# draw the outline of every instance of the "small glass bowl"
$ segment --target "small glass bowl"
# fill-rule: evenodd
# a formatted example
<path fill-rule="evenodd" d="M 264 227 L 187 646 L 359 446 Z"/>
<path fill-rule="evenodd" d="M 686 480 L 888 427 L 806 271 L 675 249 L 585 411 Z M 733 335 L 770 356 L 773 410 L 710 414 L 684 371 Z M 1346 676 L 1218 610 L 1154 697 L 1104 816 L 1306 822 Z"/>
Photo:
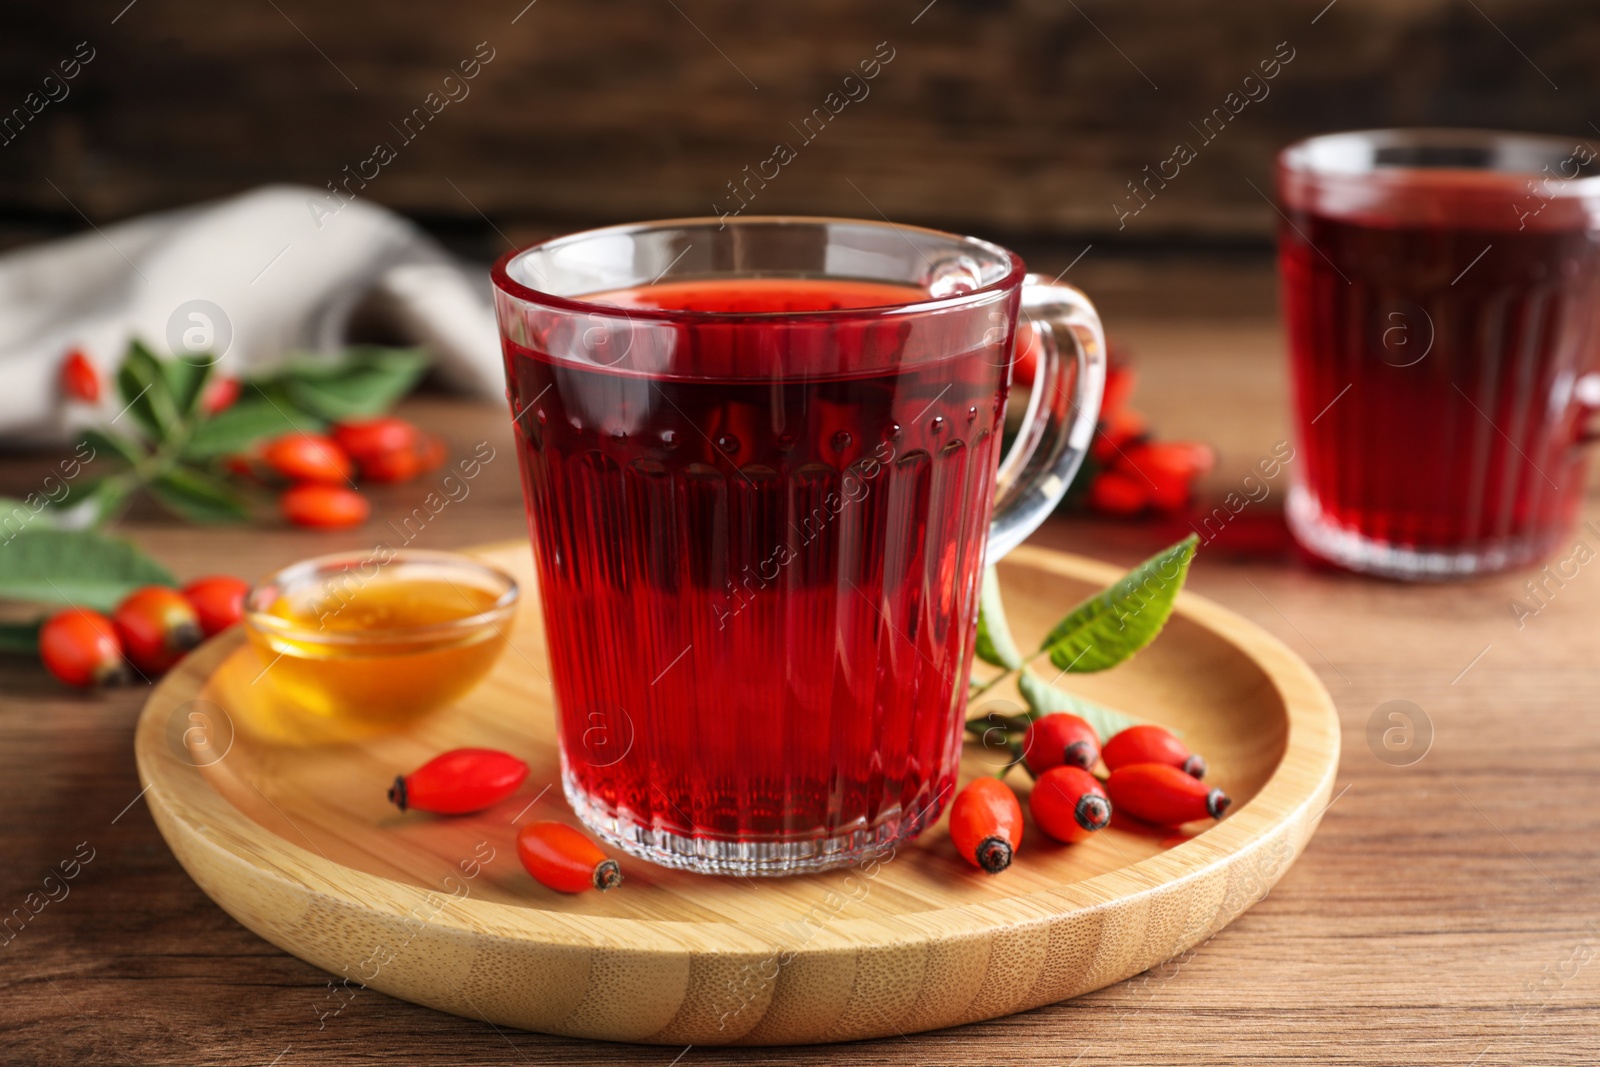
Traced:
<path fill-rule="evenodd" d="M 384 546 L 366 554 L 346 553 L 307 559 L 277 572 L 253 587 L 245 601 L 245 629 L 263 664 L 257 681 L 270 683 L 283 713 L 318 738 L 363 736 L 398 728 L 461 697 L 485 677 L 506 645 L 521 592 L 516 581 L 504 571 L 465 556 L 442 552 L 396 551 Z M 284 722 L 282 733 L 294 732 L 295 722 Z"/>

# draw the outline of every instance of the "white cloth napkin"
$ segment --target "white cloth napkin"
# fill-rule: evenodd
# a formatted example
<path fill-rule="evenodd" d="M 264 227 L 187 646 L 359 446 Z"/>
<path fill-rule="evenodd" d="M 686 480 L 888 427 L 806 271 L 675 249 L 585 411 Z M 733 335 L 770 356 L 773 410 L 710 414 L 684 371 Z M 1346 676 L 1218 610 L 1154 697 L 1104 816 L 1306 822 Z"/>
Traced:
<path fill-rule="evenodd" d="M 364 201 L 351 200 L 330 214 L 331 196 L 310 188 L 270 185 L 221 202 L 138 218 L 0 256 L 0 437 L 14 441 L 59 441 L 78 426 L 114 417 L 121 406 L 113 388 L 104 389 L 99 412 L 65 401 L 58 381 L 65 353 L 80 348 L 109 383 L 130 338 L 139 337 L 159 353 L 181 355 L 198 347 L 223 347 L 218 370 L 237 375 L 268 364 L 290 350 L 337 351 L 346 341 L 355 311 L 383 316 L 399 335 L 429 351 L 446 384 L 483 395 L 502 395 L 505 385 L 486 272 L 461 265 L 402 217 Z"/>

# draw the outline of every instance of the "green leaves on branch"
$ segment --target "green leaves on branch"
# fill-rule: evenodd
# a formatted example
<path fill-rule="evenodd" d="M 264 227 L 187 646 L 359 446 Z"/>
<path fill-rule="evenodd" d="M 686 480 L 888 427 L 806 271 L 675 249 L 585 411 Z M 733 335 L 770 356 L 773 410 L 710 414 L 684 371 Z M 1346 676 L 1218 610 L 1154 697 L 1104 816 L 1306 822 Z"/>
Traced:
<path fill-rule="evenodd" d="M 251 512 L 249 500 L 237 491 L 225 480 L 202 469 L 182 464 L 175 464 L 153 476 L 146 486 L 152 496 L 169 512 L 198 524 L 213 524 L 247 519 Z"/>
<path fill-rule="evenodd" d="M 16 622 L 0 623 L 0 654 L 37 655 L 42 619 L 30 622 Z"/>
<path fill-rule="evenodd" d="M 975 654 L 983 661 L 1012 670 L 1020 668 L 1025 661 L 1014 640 L 1004 613 L 997 571 L 992 566 L 985 569 L 980 590 L 980 608 L 975 641 Z"/>
<path fill-rule="evenodd" d="M 176 359 L 159 358 L 139 341 L 133 341 L 114 378 L 125 411 L 109 426 L 84 431 L 80 453 L 92 448 L 95 478 L 78 486 L 55 507 L 66 523 L 75 527 L 101 525 L 117 515 L 139 492 L 146 492 L 167 511 L 193 523 L 216 523 L 246 520 L 253 512 L 251 497 L 218 466 L 223 457 L 244 453 L 258 442 L 290 432 L 323 430 L 332 421 L 378 414 L 390 408 L 414 386 L 426 370 L 426 357 L 418 350 L 360 346 L 331 357 L 296 356 L 271 371 L 243 381 L 237 401 L 218 413 L 207 412 L 205 398 L 213 379 L 215 359 L 205 354 Z"/>
<path fill-rule="evenodd" d="M 990 567 L 983 576 L 975 652 L 978 658 L 1005 670 L 988 682 L 975 682 L 969 696 L 976 697 L 1013 676 L 1031 711 L 1029 719 L 1061 710 L 1086 719 L 1101 737 L 1109 737 L 1138 721 L 1125 714 L 1054 688 L 1028 669 L 1029 662 L 1045 657 L 1060 673 L 1100 672 L 1127 660 L 1154 640 L 1169 619 L 1177 596 L 1185 582 L 1198 540 L 1193 534 L 1140 564 L 1117 582 L 1079 604 L 1051 629 L 1034 653 L 1020 652 L 1005 616 L 996 572 Z"/>
<path fill-rule="evenodd" d="M 234 405 L 216 415 L 197 424 L 182 449 L 183 458 L 192 461 L 208 461 L 245 452 L 256 442 L 294 431 L 316 431 L 323 428 L 323 420 L 294 409 L 287 409 L 246 391 Z"/>
<path fill-rule="evenodd" d="M 426 358 L 420 350 L 361 346 L 348 349 L 338 359 L 295 357 L 268 376 L 251 380 L 250 390 L 287 408 L 328 422 L 377 415 L 389 409 L 415 386 L 427 368 Z"/>
<path fill-rule="evenodd" d="M 167 569 L 126 542 L 84 529 L 77 531 L 29 527 L 0 541 L 0 599 L 88 607 L 109 612 L 129 593 L 142 586 L 157 585 L 176 586 L 176 580 Z"/>
<path fill-rule="evenodd" d="M 1166 624 L 1186 577 L 1198 540 L 1194 534 L 1145 561 L 1112 586 L 1080 604 L 1054 627 L 1041 646 L 1058 670 L 1082 673 L 1101 671 L 1120 664 L 1150 643 Z"/>
<path fill-rule="evenodd" d="M 1005 617 L 997 577 L 992 567 L 985 572 L 981 591 L 976 656 L 1011 673 L 1030 661 L 1046 654 L 1059 670 L 1082 673 L 1104 670 L 1123 662 L 1151 642 L 1164 626 L 1187 576 L 1198 539 L 1194 534 L 1141 563 L 1117 582 L 1079 604 L 1052 629 L 1032 656 L 1019 653 Z"/>
<path fill-rule="evenodd" d="M 1119 711 L 1053 687 L 1028 670 L 1024 670 L 1018 678 L 1018 687 L 1030 709 L 1030 719 L 1058 712 L 1070 713 L 1087 721 L 1101 739 L 1108 739 L 1126 728 L 1139 724 L 1140 720 Z"/>

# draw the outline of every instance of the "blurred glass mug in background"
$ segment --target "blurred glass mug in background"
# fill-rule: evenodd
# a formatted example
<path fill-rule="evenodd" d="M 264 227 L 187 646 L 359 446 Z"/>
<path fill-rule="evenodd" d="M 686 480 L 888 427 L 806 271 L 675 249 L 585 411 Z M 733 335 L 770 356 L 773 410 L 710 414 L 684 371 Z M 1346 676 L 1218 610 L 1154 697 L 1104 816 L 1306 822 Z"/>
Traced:
<path fill-rule="evenodd" d="M 609 842 L 659 863 L 710 873 L 781 874 L 860 862 L 933 823 L 954 791 L 982 568 L 1022 541 L 1059 502 L 1093 435 L 1104 381 L 1104 339 L 1096 312 L 1076 289 L 1028 277 L 1018 256 L 980 240 L 878 222 L 743 217 L 650 223 L 566 236 L 502 258 L 493 274 L 559 718 L 563 785 L 578 817 Z M 996 471 L 1019 312 L 1045 352 L 1016 445 Z"/>
<path fill-rule="evenodd" d="M 1549 554 L 1575 522 L 1585 483 L 1585 423 L 1600 395 L 1596 372 L 1600 291 L 1600 168 L 1588 144 L 1559 138 L 1466 130 L 1421 129 L 1354 132 L 1317 137 L 1289 146 L 1279 156 L 1280 262 L 1299 448 L 1287 509 L 1292 532 L 1310 552 L 1353 569 L 1399 578 L 1449 578 L 1523 565 Z"/>

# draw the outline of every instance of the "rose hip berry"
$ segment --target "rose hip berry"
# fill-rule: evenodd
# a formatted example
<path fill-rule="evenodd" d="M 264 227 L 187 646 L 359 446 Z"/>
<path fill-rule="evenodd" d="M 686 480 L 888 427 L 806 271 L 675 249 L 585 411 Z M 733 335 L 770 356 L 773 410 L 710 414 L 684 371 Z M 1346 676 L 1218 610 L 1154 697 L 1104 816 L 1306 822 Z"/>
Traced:
<path fill-rule="evenodd" d="M 422 471 L 427 472 L 437 469 L 443 465 L 447 456 L 447 449 L 442 439 L 433 435 L 425 435 L 418 452 Z"/>
<path fill-rule="evenodd" d="M 1036 823 L 1047 836 L 1064 843 L 1078 843 L 1109 824 L 1112 812 L 1111 802 L 1097 779 L 1085 770 L 1075 766 L 1058 766 L 1042 774 L 1035 783 L 1030 796 L 1030 810 Z"/>
<path fill-rule="evenodd" d="M 623 877 L 617 863 L 607 857 L 595 843 L 579 831 L 562 822 L 533 822 L 522 827 L 517 834 L 518 855 L 523 865 L 540 884 L 563 893 L 579 893 L 592 888 L 604 891 L 619 885 Z"/>
<path fill-rule="evenodd" d="M 1119 469 L 1109 469 L 1099 473 L 1091 483 L 1088 492 L 1088 500 L 1092 508 L 1101 513 L 1114 516 L 1129 516 L 1137 514 L 1150 503 L 1150 487 L 1135 475 L 1128 474 Z"/>
<path fill-rule="evenodd" d="M 1086 769 L 1093 766 L 1101 756 L 1098 738 L 1092 726 L 1080 717 L 1066 713 L 1052 713 L 1036 719 L 1029 727 L 1022 742 L 1028 768 L 1036 775 L 1042 774 L 1052 768 L 1065 765 Z"/>
<path fill-rule="evenodd" d="M 440 814 L 457 815 L 483 811 L 511 796 L 528 776 L 528 767 L 523 761 L 505 752 L 480 748 L 461 748 L 442 753 L 408 775 L 397 776 L 387 796 L 402 812 L 412 809 Z"/>
<path fill-rule="evenodd" d="M 201 407 L 206 415 L 214 416 L 229 408 L 236 402 L 242 391 L 241 382 L 237 378 L 226 376 L 219 376 L 209 383 L 202 396 Z"/>
<path fill-rule="evenodd" d="M 69 608 L 52 616 L 44 623 L 39 636 L 39 650 L 44 666 L 52 675 L 65 684 L 81 688 L 122 683 L 128 680 L 128 667 L 124 657 L 122 645 L 112 620 L 99 612 L 78 608 Z"/>
<path fill-rule="evenodd" d="M 1141 763 L 1157 763 L 1176 767 L 1197 779 L 1204 778 L 1207 768 L 1205 760 L 1198 755 L 1191 753 L 1185 745 L 1169 731 L 1159 725 L 1144 724 L 1123 729 L 1107 742 L 1101 754 L 1110 770 Z"/>
<path fill-rule="evenodd" d="M 421 432 L 410 422 L 394 416 L 385 416 L 369 419 L 345 421 L 332 429 L 332 439 L 359 465 L 375 458 L 397 453 L 414 451 L 421 438 Z"/>
<path fill-rule="evenodd" d="M 231 576 L 220 575 L 199 578 L 184 587 L 181 593 L 194 609 L 204 636 L 210 637 L 240 621 L 243 616 L 245 598 L 250 588 L 250 584 Z"/>
<path fill-rule="evenodd" d="M 81 350 L 72 349 L 63 360 L 60 370 L 60 380 L 63 393 L 71 399 L 88 404 L 98 403 L 102 390 L 102 381 L 99 371 Z"/>
<path fill-rule="evenodd" d="M 363 481 L 385 484 L 393 484 L 411 481 L 422 472 L 422 459 L 416 449 L 379 454 L 357 461 Z"/>
<path fill-rule="evenodd" d="M 1151 501 L 1157 508 L 1168 511 L 1180 508 L 1189 500 L 1195 479 L 1211 469 L 1214 464 L 1214 456 L 1209 448 L 1202 444 L 1187 442 L 1144 442 L 1131 447 L 1125 451 L 1125 464 L 1151 487 Z"/>
<path fill-rule="evenodd" d="M 267 443 L 261 453 L 264 462 L 281 476 L 295 482 L 339 485 L 348 482 L 354 470 L 350 458 L 334 440 L 323 435 L 307 433 L 292 433 L 277 438 Z"/>
<path fill-rule="evenodd" d="M 1023 827 L 1021 806 L 1014 792 L 998 778 L 985 776 L 973 780 L 956 797 L 951 807 L 949 831 L 953 844 L 964 859 L 990 874 L 995 874 L 1009 866 L 1021 842 Z"/>
<path fill-rule="evenodd" d="M 126 657 L 138 670 L 148 675 L 162 674 L 202 640 L 203 634 L 197 613 L 187 600 L 175 590 L 159 586 L 149 586 L 134 591 L 118 605 L 112 617 Z"/>
<path fill-rule="evenodd" d="M 368 519 L 370 506 L 366 499 L 352 489 L 335 485 L 308 483 L 291 487 L 281 495 L 279 503 L 283 515 L 294 524 L 307 527 L 329 529 L 344 528 L 359 525 Z"/>
<path fill-rule="evenodd" d="M 1208 817 L 1220 819 L 1232 803 L 1220 789 L 1210 788 L 1178 768 L 1164 764 L 1143 763 L 1124 766 L 1112 771 L 1104 786 L 1117 810 L 1155 825 L 1173 827 Z"/>

